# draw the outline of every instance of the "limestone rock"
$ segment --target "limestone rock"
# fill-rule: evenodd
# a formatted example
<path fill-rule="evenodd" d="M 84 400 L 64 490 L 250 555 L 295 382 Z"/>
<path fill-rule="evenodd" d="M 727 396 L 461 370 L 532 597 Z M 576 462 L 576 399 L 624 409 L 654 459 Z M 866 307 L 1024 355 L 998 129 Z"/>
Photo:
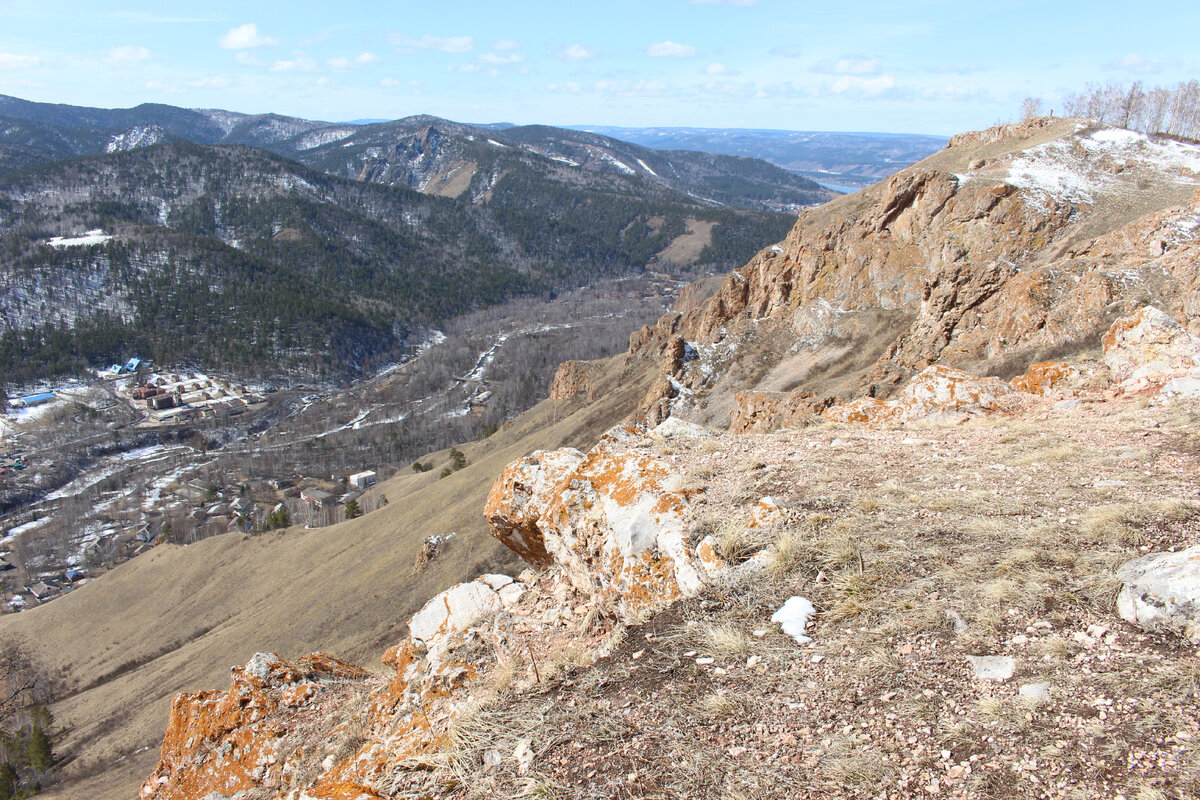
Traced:
<path fill-rule="evenodd" d="M 642 449 L 622 446 L 621 439 L 637 435 L 633 430 L 617 428 L 584 457 L 576 451 L 539 452 L 511 464 L 497 480 L 490 492 L 485 513 L 495 536 L 532 564 L 560 569 L 574 587 L 590 599 L 596 607 L 627 617 L 643 610 L 663 607 L 679 597 L 697 593 L 705 572 L 704 560 L 688 542 L 683 521 L 690 506 L 688 493 L 666 488 L 675 474 L 668 464 Z"/>
<path fill-rule="evenodd" d="M 1016 668 L 1016 660 L 1009 656 L 980 656 L 968 655 L 967 658 L 977 678 L 986 680 L 1005 681 L 1012 677 Z"/>
<path fill-rule="evenodd" d="M 1115 381 L 1121 382 L 1131 378 L 1144 378 L 1178 369 L 1189 369 L 1200 364 L 1200 339 L 1192 335 L 1170 316 L 1153 306 L 1146 306 L 1131 316 L 1118 319 L 1103 337 L 1104 357 Z M 1139 368 L 1151 368 L 1139 373 Z"/>
<path fill-rule="evenodd" d="M 831 407 L 822 415 L 831 421 L 862 424 L 873 427 L 906 424 L 940 415 L 961 414 L 965 417 L 983 415 L 1003 410 L 1005 399 L 1016 393 L 1015 389 L 997 378 L 976 376 L 964 371 L 939 365 L 934 365 L 922 371 L 892 399 L 884 401 L 869 397 Z"/>
<path fill-rule="evenodd" d="M 1161 629 L 1177 631 L 1194 644 L 1200 644 L 1200 545 L 1179 552 L 1151 554 L 1126 563 L 1117 570 L 1117 577 L 1125 583 L 1117 598 L 1117 610 L 1123 619 L 1147 629 Z"/>

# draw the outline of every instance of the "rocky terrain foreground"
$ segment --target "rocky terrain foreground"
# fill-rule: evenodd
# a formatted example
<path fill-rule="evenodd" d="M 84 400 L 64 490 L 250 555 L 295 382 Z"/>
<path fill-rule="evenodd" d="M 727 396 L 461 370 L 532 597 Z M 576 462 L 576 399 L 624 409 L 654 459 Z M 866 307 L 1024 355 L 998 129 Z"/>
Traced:
<path fill-rule="evenodd" d="M 531 566 L 516 579 L 488 574 L 440 593 L 410 620 L 408 636 L 384 655 L 385 675 L 373 675 L 321 653 L 290 663 L 262 652 L 234 671 L 231 689 L 177 697 L 158 766 L 142 788 L 142 798 L 624 797 L 1189 797 L 1200 789 L 1200 530 L 1200 341 L 1160 311 L 1148 308 L 1115 324 L 1105 340 L 1105 361 L 1041 364 L 1012 384 L 935 366 L 920 374 L 888 404 L 835 406 L 813 425 L 758 435 L 719 434 L 671 418 L 653 430 L 618 426 L 586 454 L 570 448 L 538 452 L 512 463 L 495 482 L 485 512 L 493 533 Z"/>
<path fill-rule="evenodd" d="M 673 312 L 632 336 L 627 354 L 609 362 L 563 365 L 544 404 L 481 444 L 468 473 L 412 492 L 413 508 L 436 491 L 440 510 L 469 479 L 492 485 L 488 500 L 468 510 L 491 531 L 467 532 L 416 583 L 397 573 L 372 602 L 427 601 L 403 626 L 388 626 L 382 673 L 365 672 L 330 655 L 259 654 L 234 672 L 230 689 L 183 693 L 174 701 L 158 765 L 142 786 L 142 798 L 338 799 L 394 797 L 1190 797 L 1200 793 L 1198 632 L 1200 348 L 1200 147 L 1056 118 L 954 136 L 946 149 L 875 186 L 803 213 L 786 241 L 763 250 L 706 299 L 685 291 Z M 268 596 L 255 602 L 263 635 L 322 619 L 322 603 L 290 607 L 285 617 Z M 534 443 L 561 403 L 578 423 L 568 448 Z M 398 512 L 391 542 L 409 548 L 441 527 L 410 530 Z M 120 678 L 126 692 L 161 690 L 139 671 Z M 528 568 L 481 556 L 501 544 Z M 287 586 L 326 577 L 308 562 Z M 189 576 L 186 551 L 159 559 Z M 350 628 L 328 624 L 325 635 L 345 639 Z"/>

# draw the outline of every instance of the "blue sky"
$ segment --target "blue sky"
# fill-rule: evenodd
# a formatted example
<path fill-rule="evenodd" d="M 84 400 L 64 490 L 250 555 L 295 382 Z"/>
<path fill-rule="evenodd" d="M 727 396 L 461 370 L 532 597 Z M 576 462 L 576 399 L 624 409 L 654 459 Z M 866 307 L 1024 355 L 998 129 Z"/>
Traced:
<path fill-rule="evenodd" d="M 269 111 L 318 119 L 395 118 L 424 112 L 466 122 L 487 122 L 889 131 L 949 134 L 1016 117 L 1024 96 L 1043 96 L 1049 104 L 1089 82 L 1172 84 L 1200 76 L 1200 2 L 990 2 L 911 0 L 888 2 L 765 0 L 661 0 L 555 3 L 540 0 L 341 2 L 75 2 L 0 0 L 0 93 L 47 102 L 118 108 L 152 102 L 257 113 Z"/>

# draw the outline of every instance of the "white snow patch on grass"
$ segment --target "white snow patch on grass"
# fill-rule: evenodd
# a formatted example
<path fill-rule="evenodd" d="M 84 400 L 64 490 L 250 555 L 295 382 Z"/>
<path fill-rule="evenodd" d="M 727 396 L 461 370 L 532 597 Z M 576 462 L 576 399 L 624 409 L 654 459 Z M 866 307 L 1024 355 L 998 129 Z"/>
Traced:
<path fill-rule="evenodd" d="M 645 171 L 654 176 L 658 178 L 658 174 L 641 159 L 638 157 L 637 162 Z"/>

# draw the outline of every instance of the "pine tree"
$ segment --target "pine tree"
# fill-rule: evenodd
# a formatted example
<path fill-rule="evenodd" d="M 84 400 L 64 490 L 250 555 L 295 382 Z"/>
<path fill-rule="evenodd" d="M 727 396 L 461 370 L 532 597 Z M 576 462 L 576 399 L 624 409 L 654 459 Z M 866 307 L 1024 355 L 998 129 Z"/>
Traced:
<path fill-rule="evenodd" d="M 12 800 L 16 797 L 17 781 L 17 772 L 9 762 L 5 761 L 0 766 L 0 800 Z"/>
<path fill-rule="evenodd" d="M 49 738 L 40 724 L 34 724 L 30 737 L 27 754 L 27 761 L 29 765 L 35 772 L 43 773 L 49 770 L 53 762 L 53 756 Z"/>
<path fill-rule="evenodd" d="M 362 512 L 356 499 L 351 499 L 345 503 L 345 516 L 347 520 L 354 519 L 361 515 Z"/>

